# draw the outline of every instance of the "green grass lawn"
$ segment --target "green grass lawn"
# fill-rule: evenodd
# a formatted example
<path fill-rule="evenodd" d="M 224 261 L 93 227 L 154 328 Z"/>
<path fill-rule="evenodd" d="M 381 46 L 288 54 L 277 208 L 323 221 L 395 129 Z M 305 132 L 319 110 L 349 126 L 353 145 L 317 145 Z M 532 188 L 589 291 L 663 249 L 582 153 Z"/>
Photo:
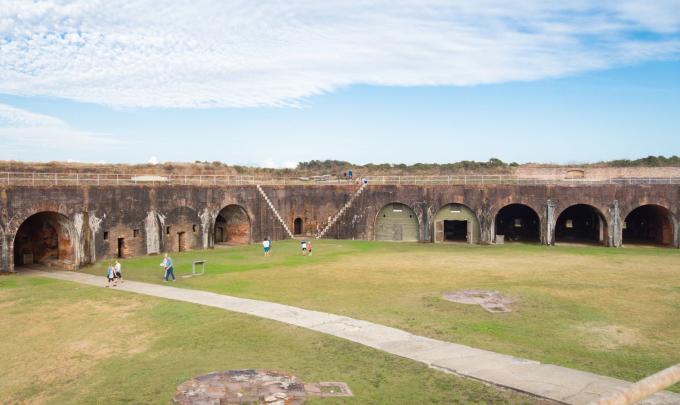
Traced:
<path fill-rule="evenodd" d="M 336 338 L 275 322 L 197 305 L 153 298 L 114 290 L 27 276 L 1 276 L 0 284 L 0 404 L 82 404 L 149 403 L 168 404 L 179 384 L 193 376 L 213 371 L 243 368 L 261 368 L 289 372 L 308 382 L 329 381 L 346 381 L 356 396 L 352 398 L 312 399 L 310 404 L 371 404 L 536 403 L 532 399 L 429 369 L 422 365 Z"/>
<path fill-rule="evenodd" d="M 189 273 L 191 260 L 204 259 L 208 261 L 206 275 L 192 278 L 179 277 L 176 286 L 277 302 L 354 317 L 404 329 L 421 335 L 634 381 L 680 360 L 680 250 L 659 248 L 632 248 L 610 249 L 600 247 L 574 246 L 549 247 L 534 245 L 479 246 L 327 240 L 314 242 L 314 257 L 301 257 L 296 241 L 276 241 L 272 257 L 262 257 L 261 246 L 224 247 L 173 255 L 177 274 Z M 510 314 L 489 314 L 479 307 L 456 304 L 441 299 L 441 293 L 463 289 L 495 289 L 518 300 Z M 159 256 L 132 258 L 122 262 L 126 278 L 157 283 L 163 282 Z M 81 271 L 103 275 L 106 265 L 99 263 Z"/>

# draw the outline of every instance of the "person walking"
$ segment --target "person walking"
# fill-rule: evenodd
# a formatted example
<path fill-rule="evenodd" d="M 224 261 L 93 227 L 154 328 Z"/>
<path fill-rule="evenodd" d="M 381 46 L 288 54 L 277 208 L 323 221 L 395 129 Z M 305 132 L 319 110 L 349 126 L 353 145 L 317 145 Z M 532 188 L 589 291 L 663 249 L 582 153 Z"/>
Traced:
<path fill-rule="evenodd" d="M 305 240 L 301 240 L 301 243 L 302 255 L 305 256 L 307 255 L 307 242 Z"/>
<path fill-rule="evenodd" d="M 115 261 L 114 270 L 114 275 L 121 283 L 123 282 L 122 275 L 121 267 L 122 267 L 119 261 L 117 260 Z"/>
<path fill-rule="evenodd" d="M 105 287 L 109 287 L 116 286 L 115 281 L 115 275 L 114 268 L 112 263 L 109 263 L 109 265 L 107 269 L 107 273 L 108 285 Z"/>
<path fill-rule="evenodd" d="M 171 277 L 174 283 L 175 280 L 174 269 L 172 260 L 167 253 L 165 253 L 163 262 L 161 263 L 161 267 L 165 268 L 164 282 L 167 282 L 170 277 Z"/>
<path fill-rule="evenodd" d="M 307 248 L 309 256 L 312 256 L 312 242 L 311 239 L 308 243 L 307 241 Z"/>
<path fill-rule="evenodd" d="M 264 252 L 264 256 L 266 257 L 270 255 L 270 251 L 271 241 L 270 243 L 269 239 L 264 239 L 262 243 Z"/>

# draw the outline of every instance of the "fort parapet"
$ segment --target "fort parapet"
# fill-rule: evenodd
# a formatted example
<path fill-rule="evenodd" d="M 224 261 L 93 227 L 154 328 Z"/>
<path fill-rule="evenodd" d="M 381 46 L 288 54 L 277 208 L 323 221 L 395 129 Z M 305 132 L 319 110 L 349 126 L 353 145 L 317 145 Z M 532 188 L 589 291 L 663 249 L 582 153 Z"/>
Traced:
<path fill-rule="evenodd" d="M 450 176 L 428 177 L 381 181 L 377 176 L 368 179 L 368 184 L 359 195 L 357 183 L 309 184 L 309 179 L 260 186 L 269 203 L 253 184 L 226 184 L 212 179 L 195 184 L 153 178 L 119 181 L 118 185 L 80 179 L 64 184 L 35 179 L 0 185 L 0 231 L 1 251 L 0 271 L 12 271 L 21 266 L 36 264 L 72 269 L 104 258 L 123 257 L 210 248 L 220 244 L 255 243 L 269 237 L 275 240 L 289 237 L 288 231 L 302 238 L 314 238 L 324 231 L 325 238 L 408 241 L 435 243 L 453 242 L 491 244 L 518 240 L 549 245 L 562 242 L 587 243 L 613 247 L 640 243 L 679 247 L 680 181 L 676 178 L 634 180 L 610 179 L 585 183 L 574 181 L 492 181 L 490 177 L 483 182 L 470 177 L 464 183 Z"/>

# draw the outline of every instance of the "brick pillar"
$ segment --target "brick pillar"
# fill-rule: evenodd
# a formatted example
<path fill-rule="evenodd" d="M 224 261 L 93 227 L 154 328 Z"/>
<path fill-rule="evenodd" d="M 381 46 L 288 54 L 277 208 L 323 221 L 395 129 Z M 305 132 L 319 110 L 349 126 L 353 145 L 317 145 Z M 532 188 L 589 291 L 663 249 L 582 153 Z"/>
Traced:
<path fill-rule="evenodd" d="M 609 208 L 610 214 L 610 223 L 608 229 L 608 235 L 607 246 L 612 247 L 622 247 L 622 223 L 620 215 L 619 203 L 615 199 L 612 204 Z"/>
<path fill-rule="evenodd" d="M 541 223 L 541 243 L 545 245 L 554 245 L 555 241 L 555 227 L 556 223 L 555 212 L 555 203 L 549 199 L 546 201 L 544 213 Z"/>
<path fill-rule="evenodd" d="M 672 214 L 671 216 L 671 220 L 673 224 L 674 237 L 673 238 L 673 246 L 677 248 L 680 248 L 680 223 Z"/>

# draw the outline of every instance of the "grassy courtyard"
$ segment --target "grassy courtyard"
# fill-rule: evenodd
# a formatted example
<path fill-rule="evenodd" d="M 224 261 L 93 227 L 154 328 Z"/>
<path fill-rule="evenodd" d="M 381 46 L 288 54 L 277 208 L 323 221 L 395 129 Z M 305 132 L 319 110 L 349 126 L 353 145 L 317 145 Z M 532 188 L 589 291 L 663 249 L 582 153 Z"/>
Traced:
<path fill-rule="evenodd" d="M 191 260 L 207 259 L 207 273 L 202 277 L 178 278 L 176 286 L 282 303 L 350 316 L 404 329 L 421 335 L 634 381 L 680 360 L 680 250 L 638 247 L 617 249 L 581 246 L 546 247 L 534 245 L 477 246 L 328 240 L 314 242 L 314 257 L 301 257 L 296 241 L 274 242 L 273 257 L 262 257 L 260 246 L 223 247 L 174 255 L 177 274 L 189 273 Z M 462 289 L 484 289 L 497 290 L 518 300 L 509 314 L 491 314 L 478 307 L 452 303 L 441 299 L 441 293 Z M 129 279 L 161 283 L 160 256 L 132 258 L 123 262 L 124 274 Z M 99 263 L 82 271 L 103 275 L 106 263 Z"/>
<path fill-rule="evenodd" d="M 146 404 L 169 404 L 177 385 L 193 376 L 217 370 L 244 368 L 262 368 L 289 372 L 308 382 L 327 381 L 346 381 L 355 394 L 354 398 L 312 399 L 311 404 L 480 403 L 535 403 L 531 399 L 429 369 L 419 364 L 339 339 L 274 322 L 216 309 L 48 279 L 25 276 L 1 276 L 0 285 L 0 404 L 110 404 L 123 403 Z"/>

